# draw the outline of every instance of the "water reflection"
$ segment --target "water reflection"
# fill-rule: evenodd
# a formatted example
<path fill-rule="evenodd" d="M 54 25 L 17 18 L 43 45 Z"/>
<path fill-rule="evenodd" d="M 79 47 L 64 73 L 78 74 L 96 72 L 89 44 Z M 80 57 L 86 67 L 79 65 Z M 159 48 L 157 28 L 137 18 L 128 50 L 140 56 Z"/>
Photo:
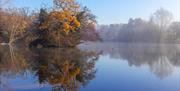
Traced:
<path fill-rule="evenodd" d="M 171 75 L 175 68 L 179 67 L 180 65 L 180 45 L 166 44 L 131 44 L 113 43 L 90 43 L 81 45 L 79 46 L 84 50 L 90 51 L 94 50 L 95 51 L 102 52 L 102 55 L 108 55 L 113 59 L 123 59 L 120 61 L 127 61 L 129 65 L 129 66 L 133 66 L 140 67 L 146 65 L 148 65 L 151 71 L 158 77 L 162 79 Z"/>
<path fill-rule="evenodd" d="M 172 77 L 174 71 L 177 71 L 176 69 L 180 67 L 180 45 L 168 45 L 163 44 L 159 45 L 155 44 L 132 44 L 110 43 L 88 43 L 80 45 L 76 48 L 67 48 L 63 49 L 61 48 L 49 49 L 45 48 L 41 49 L 31 49 L 22 47 L 18 47 L 0 46 L 0 90 L 5 91 L 11 91 L 15 90 L 19 91 L 23 91 L 26 89 L 36 89 L 41 88 L 46 88 L 45 91 L 76 91 L 83 90 L 87 91 L 88 88 L 98 89 L 102 83 L 107 83 L 104 88 L 119 88 L 118 91 L 122 88 L 116 86 L 123 83 L 125 89 L 139 89 L 144 87 L 138 86 L 132 86 L 129 84 L 138 83 L 142 83 L 145 87 L 150 88 L 157 87 L 150 84 L 148 80 L 142 78 L 151 78 L 156 84 L 158 81 L 161 86 L 168 85 L 169 87 L 161 87 L 158 89 L 174 89 L 178 91 L 179 89 L 178 85 L 179 83 L 178 73 Z M 155 74 L 159 79 L 154 79 L 151 74 Z M 139 70 L 131 71 L 134 67 L 140 68 Z M 163 82 L 165 78 L 171 77 L 167 82 Z M 144 72 L 149 72 L 149 70 L 153 73 L 146 74 L 141 74 Z M 93 84 L 87 86 L 91 80 Z M 144 70 L 144 66 L 150 68 Z M 86 89 L 80 88 L 86 86 Z M 96 68 L 94 64 L 98 64 Z M 116 60 L 118 62 L 112 62 Z M 133 80 L 137 78 L 139 80 Z M 143 90 L 137 90 L 140 91 L 145 91 Z M 132 75 L 134 76 L 132 79 Z M 122 63 L 129 63 L 125 64 Z M 124 70 L 117 70 L 122 69 Z M 95 76 L 98 75 L 98 77 Z M 110 81 L 113 80 L 113 82 Z M 89 91 L 93 90 L 88 90 Z"/>
<path fill-rule="evenodd" d="M 30 66 L 31 65 L 27 62 L 30 62 L 29 59 L 27 59 L 30 54 L 30 53 L 27 52 L 27 49 L 23 48 L 22 50 L 18 50 L 17 48 L 13 48 L 8 46 L 4 46 L 3 48 L 1 45 L 0 50 L 0 79 L 1 77 L 0 83 L 1 87 L 7 87 L 8 89 L 9 84 L 8 84 L 9 82 L 5 79 L 10 78 L 17 78 L 15 77 L 19 76 L 23 78 L 26 78 L 27 70 Z M 23 50 L 25 51 L 22 51 Z"/>
<path fill-rule="evenodd" d="M 0 48 L 0 78 L 1 76 L 0 84 L 2 89 L 6 89 L 6 90 L 14 88 L 15 87 L 9 87 L 10 85 L 10 81 L 9 83 L 7 79 L 15 79 L 18 77 L 26 79 L 26 77 L 27 79 L 29 74 L 34 75 L 34 77 L 38 79 L 37 80 L 39 84 L 48 84 L 52 87 L 52 91 L 78 91 L 82 85 L 83 86 L 84 86 L 89 83 L 89 81 L 95 78 L 96 69 L 95 68 L 95 63 L 99 57 L 99 53 L 98 52 L 88 51 L 90 52 L 82 51 L 78 48 L 64 49 L 33 49 L 29 50 L 28 48 L 22 48 L 24 47 L 19 48 L 15 47 L 10 47 L 6 46 Z"/>

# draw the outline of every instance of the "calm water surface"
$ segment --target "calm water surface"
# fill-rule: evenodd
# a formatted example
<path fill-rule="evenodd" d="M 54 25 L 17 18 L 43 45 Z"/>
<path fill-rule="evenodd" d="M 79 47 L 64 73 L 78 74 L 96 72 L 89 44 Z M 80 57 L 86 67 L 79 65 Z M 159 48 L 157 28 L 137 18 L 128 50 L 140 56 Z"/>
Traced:
<path fill-rule="evenodd" d="M 0 46 L 0 91 L 180 91 L 180 45 L 166 44 L 133 44 L 111 43 L 85 43 L 80 45 L 76 48 L 57 49 L 31 49 L 22 47 L 18 47 Z"/>

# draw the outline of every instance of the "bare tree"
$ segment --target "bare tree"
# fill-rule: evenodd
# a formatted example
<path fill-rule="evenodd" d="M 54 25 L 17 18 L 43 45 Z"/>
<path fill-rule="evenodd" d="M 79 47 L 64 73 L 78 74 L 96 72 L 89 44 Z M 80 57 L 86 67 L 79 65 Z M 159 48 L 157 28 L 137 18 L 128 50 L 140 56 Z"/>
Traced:
<path fill-rule="evenodd" d="M 158 9 L 151 17 L 151 20 L 156 24 L 158 25 L 161 30 L 164 29 L 166 29 L 169 25 L 170 24 L 171 24 L 173 17 L 172 13 L 167 10 L 166 10 L 162 8 Z"/>
<path fill-rule="evenodd" d="M 1 17 L 1 22 L 3 26 L 1 27 L 4 33 L 6 33 L 6 37 L 7 36 L 9 40 L 9 44 L 10 44 L 23 37 L 25 32 L 26 32 L 31 23 L 31 21 L 28 16 L 28 12 L 29 13 L 27 9 L 25 8 L 17 9 L 19 8 L 15 8 L 11 9 L 7 9 L 5 14 Z"/>

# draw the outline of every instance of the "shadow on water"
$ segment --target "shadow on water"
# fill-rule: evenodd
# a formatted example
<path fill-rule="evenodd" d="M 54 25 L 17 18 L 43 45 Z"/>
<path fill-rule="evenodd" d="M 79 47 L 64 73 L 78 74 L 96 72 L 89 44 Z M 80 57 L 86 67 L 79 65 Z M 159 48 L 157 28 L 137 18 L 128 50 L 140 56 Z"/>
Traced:
<path fill-rule="evenodd" d="M 52 87 L 52 91 L 77 91 L 79 90 L 81 86 L 87 86 L 85 85 L 89 83 L 89 81 L 95 78 L 96 69 L 95 68 L 95 64 L 98 59 L 99 55 L 99 53 L 93 51 L 89 52 L 83 51 L 77 48 L 65 48 L 67 49 L 59 48 L 53 48 L 31 49 L 20 47 L 22 48 L 5 46 L 0 46 L 0 79 L 1 77 L 0 84 L 0 89 L 3 89 L 10 90 L 17 87 L 10 87 L 10 85 L 7 79 L 16 79 L 17 77 L 24 78 L 28 78 L 29 73 L 30 74 L 37 79 L 38 84 L 47 84 Z M 16 88 L 19 89 L 25 89 L 23 88 Z"/>

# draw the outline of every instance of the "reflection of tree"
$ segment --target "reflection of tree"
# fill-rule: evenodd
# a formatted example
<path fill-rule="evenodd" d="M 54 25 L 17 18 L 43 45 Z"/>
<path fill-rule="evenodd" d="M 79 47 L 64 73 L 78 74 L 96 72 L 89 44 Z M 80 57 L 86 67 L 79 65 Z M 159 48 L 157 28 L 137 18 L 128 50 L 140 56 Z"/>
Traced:
<path fill-rule="evenodd" d="M 172 73 L 175 66 L 175 65 L 171 64 L 176 61 L 171 58 L 173 58 L 177 56 L 175 55 L 179 52 L 174 50 L 177 50 L 176 46 L 166 45 L 129 45 L 125 50 L 129 51 L 130 49 L 130 52 L 124 55 L 124 53 L 121 53 L 122 58 L 126 59 L 130 65 L 134 65 L 139 66 L 146 64 L 149 65 L 150 68 L 153 72 L 155 74 L 159 77 L 162 78 L 166 77 Z M 180 53 L 180 50 L 179 51 Z M 130 54 L 132 55 L 129 55 Z"/>
<path fill-rule="evenodd" d="M 89 52 L 81 51 L 81 50 L 77 48 L 73 48 L 67 49 L 69 48 L 63 49 L 42 49 L 38 50 L 38 49 L 30 51 L 28 51 L 30 50 L 25 48 L 7 47 L 1 47 L 0 50 L 0 78 L 3 78 L 5 73 L 5 78 L 14 78 L 18 76 L 19 78 L 19 76 L 23 78 L 27 76 L 27 71 L 31 73 L 33 76 L 34 72 L 35 74 L 38 78 L 39 83 L 44 84 L 48 83 L 49 84 L 53 86 L 53 91 L 75 91 L 79 90 L 80 86 L 84 86 L 85 85 L 91 80 L 96 77 L 95 76 L 96 71 L 95 67 L 95 63 L 98 58 L 99 53 L 95 52 Z M 1 86 L 6 85 L 8 85 L 8 83 L 1 79 L 0 82 Z"/>
<path fill-rule="evenodd" d="M 94 52 L 89 52 L 81 51 L 81 50 L 77 48 L 73 48 L 67 49 L 69 48 L 63 49 L 44 49 L 28 51 L 30 50 L 28 48 L 24 48 L 10 47 L 6 46 L 4 47 L 0 46 L 0 78 L 14 78 L 18 76 L 19 77 L 24 78 L 28 75 L 26 71 L 31 72 L 31 74 L 37 73 L 34 75 L 38 77 L 38 79 L 39 83 L 44 84 L 48 83 L 53 86 L 53 90 L 56 91 L 68 91 L 76 91 L 81 87 L 79 86 L 85 85 L 91 80 L 96 77 L 95 76 L 96 70 L 94 67 L 99 54 Z M 0 82 L 1 86 L 8 85 L 8 83 L 1 79 Z"/>
<path fill-rule="evenodd" d="M 161 57 L 157 62 L 153 62 L 155 63 L 150 66 L 150 67 L 154 74 L 158 75 L 160 78 L 163 78 L 167 76 L 173 72 L 173 67 L 174 67 L 170 62 L 167 57 L 163 57 L 165 56 Z"/>
<path fill-rule="evenodd" d="M 44 49 L 40 51 L 35 51 L 36 54 L 38 54 L 34 62 L 36 62 L 33 67 L 35 67 L 32 69 L 38 72 L 36 74 L 39 78 L 39 82 L 42 83 L 48 83 L 54 86 L 53 89 L 55 91 L 59 90 L 66 91 L 76 91 L 81 87 L 79 86 L 87 84 L 91 79 L 92 79 L 95 77 L 95 73 L 96 71 L 94 67 L 96 61 L 98 57 L 98 54 L 93 52 L 84 52 L 76 48 L 73 48 L 69 49 Z"/>
<path fill-rule="evenodd" d="M 180 66 L 180 50 L 177 45 L 170 45 L 152 44 L 125 44 L 115 43 L 117 44 L 112 43 L 100 44 L 102 43 L 96 44 L 88 44 L 88 49 L 87 49 L 82 45 L 81 47 L 86 50 L 91 50 L 102 51 L 104 55 L 109 55 L 111 58 L 120 59 L 126 60 L 130 66 L 136 66 L 138 67 L 144 65 L 148 65 L 153 73 L 157 75 L 158 77 L 162 78 L 166 77 L 172 73 L 175 66 Z"/>
<path fill-rule="evenodd" d="M 0 46 L 0 79 L 1 77 L 0 81 L 0 85 L 3 87 L 6 86 L 6 87 L 8 86 L 8 82 L 4 79 L 9 78 L 15 78 L 17 76 L 21 76 L 19 77 L 25 78 L 27 75 L 27 69 L 29 68 L 29 64 L 30 64 L 28 60 L 28 56 L 31 54 L 27 51 L 29 50 L 25 48 L 18 49 L 17 47 L 7 46 Z"/>
<path fill-rule="evenodd" d="M 23 48 L 20 50 L 15 47 L 7 46 L 3 47 L 0 47 L 0 73 L 9 73 L 7 72 L 12 73 L 8 75 L 10 76 L 11 74 L 12 76 L 18 74 L 24 74 L 21 72 L 26 72 L 21 70 L 24 70 L 28 69 L 28 67 L 29 65 L 27 59 L 28 61 L 27 56 L 28 56 L 26 52 L 28 51 L 27 49 Z"/>

